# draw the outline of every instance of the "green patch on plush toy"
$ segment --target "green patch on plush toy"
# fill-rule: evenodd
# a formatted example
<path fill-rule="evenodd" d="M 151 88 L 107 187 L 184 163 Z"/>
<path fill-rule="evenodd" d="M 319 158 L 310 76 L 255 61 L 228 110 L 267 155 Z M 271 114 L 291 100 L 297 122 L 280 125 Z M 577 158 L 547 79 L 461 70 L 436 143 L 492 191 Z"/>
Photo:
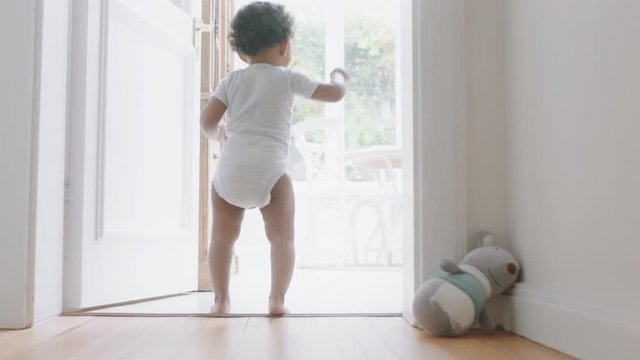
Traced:
<path fill-rule="evenodd" d="M 486 330 L 493 330 L 495 326 L 486 309 L 485 305 L 488 299 L 505 291 L 514 284 L 519 274 L 520 268 L 515 258 L 507 251 L 501 248 L 492 246 L 493 239 L 489 233 L 484 232 L 480 234 L 478 242 L 479 247 L 467 254 L 459 265 L 448 259 L 441 260 L 439 266 L 445 272 L 437 277 L 429 280 L 420 286 L 416 292 L 413 303 L 413 311 L 417 324 L 430 334 L 437 336 L 454 336 L 462 334 L 474 325 Z"/>

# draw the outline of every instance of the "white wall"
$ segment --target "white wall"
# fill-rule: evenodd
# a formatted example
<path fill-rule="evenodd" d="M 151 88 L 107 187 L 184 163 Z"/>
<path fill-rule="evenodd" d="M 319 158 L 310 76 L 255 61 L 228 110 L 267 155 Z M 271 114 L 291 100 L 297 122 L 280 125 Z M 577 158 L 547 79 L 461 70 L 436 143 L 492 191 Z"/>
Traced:
<path fill-rule="evenodd" d="M 60 314 L 62 307 L 62 278 L 64 202 L 65 152 L 65 131 L 66 127 L 68 40 L 69 0 L 43 1 L 43 11 L 40 89 L 39 124 L 39 160 L 37 194 L 36 257 L 35 275 L 34 322 Z"/>
<path fill-rule="evenodd" d="M 640 104 L 640 2 L 633 0 L 564 0 L 514 1 L 506 2 L 505 68 L 509 182 L 509 221 L 511 246 L 522 263 L 522 283 L 514 290 L 512 304 L 514 331 L 583 359 L 626 359 L 638 357 L 640 333 L 640 279 Z"/>
<path fill-rule="evenodd" d="M 422 221 L 415 222 L 417 269 L 416 284 L 439 273 L 438 260 L 443 257 L 454 259 L 462 257 L 466 251 L 466 236 L 465 145 L 465 65 L 464 0 L 418 0 L 413 3 L 415 11 L 421 15 L 413 20 L 418 29 L 413 38 L 415 48 L 413 72 L 414 78 L 414 122 L 411 128 L 414 147 L 412 151 L 414 172 L 414 216 Z"/>
<path fill-rule="evenodd" d="M 27 326 L 32 322 L 31 295 L 30 283 L 33 276 L 28 255 L 33 246 L 34 230 L 35 199 L 31 195 L 35 190 L 35 168 L 37 161 L 34 152 L 38 150 L 32 140 L 36 134 L 38 123 L 33 114 L 38 110 L 33 106 L 38 94 L 34 94 L 36 77 L 34 70 L 34 40 L 36 36 L 36 20 L 37 16 L 35 0 L 10 0 L 2 2 L 0 14 L 0 43 L 2 47 L 2 55 L 0 59 L 0 102 L 2 130 L 0 136 L 0 228 L 2 232 L 0 236 L 0 328 L 18 328 Z"/>
<path fill-rule="evenodd" d="M 414 0 L 413 5 L 413 82 L 413 124 L 404 124 L 405 133 L 412 137 L 413 148 L 405 150 L 405 165 L 413 159 L 413 168 L 406 171 L 405 188 L 414 190 L 405 194 L 414 198 L 414 222 L 407 220 L 405 228 L 413 228 L 415 233 L 414 256 L 404 261 L 414 266 L 415 276 L 404 280 L 413 282 L 415 286 L 440 273 L 437 262 L 443 257 L 460 260 L 469 249 L 475 246 L 473 239 L 479 230 L 488 230 L 494 234 L 500 245 L 507 245 L 506 138 L 506 124 L 504 114 L 504 0 L 469 1 L 433 0 Z M 405 303 L 405 315 L 412 321 L 410 311 Z M 409 250 L 410 244 L 405 243 L 405 248 Z M 410 299 L 405 291 L 405 300 Z M 503 311 L 498 306 L 495 312 Z"/>
<path fill-rule="evenodd" d="M 478 232 L 489 231 L 494 235 L 495 244 L 509 250 L 513 250 L 508 231 L 508 157 L 507 124 L 505 114 L 505 0 L 500 0 L 465 1 L 465 47 L 466 127 L 466 220 L 467 250 L 475 249 Z M 490 313 L 497 324 L 509 326 L 509 297 L 499 296 L 490 300 L 487 305 Z"/>
<path fill-rule="evenodd" d="M 504 0 L 484 0 L 480 1 L 466 1 L 465 6 L 465 29 L 466 117 L 466 153 L 467 219 L 468 249 L 474 248 L 477 232 L 485 230 L 493 234 L 497 245 L 508 248 L 507 227 L 507 150 L 506 123 L 504 111 Z"/>
<path fill-rule="evenodd" d="M 29 326 L 34 322 L 59 314 L 61 310 L 62 288 L 63 212 L 66 105 L 68 12 L 68 0 L 42 2 L 37 0 L 10 0 L 0 4 L 0 43 L 4 49 L 0 62 L 0 108 L 2 112 L 2 130 L 0 134 L 0 197 L 0 226 L 2 230 L 0 245 L 0 328 L 20 328 Z"/>
<path fill-rule="evenodd" d="M 633 358 L 638 351 L 640 310 L 637 300 L 640 294 L 637 235 L 640 231 L 640 160 L 640 109 L 637 104 L 640 92 L 640 43 L 634 40 L 640 32 L 640 3 L 633 1 L 516 1 L 465 1 L 465 39 L 467 228 L 469 238 L 482 229 L 493 231 L 500 245 L 513 251 L 522 262 L 523 279 L 511 293 L 490 304 L 497 318 L 519 334 L 580 358 Z"/>

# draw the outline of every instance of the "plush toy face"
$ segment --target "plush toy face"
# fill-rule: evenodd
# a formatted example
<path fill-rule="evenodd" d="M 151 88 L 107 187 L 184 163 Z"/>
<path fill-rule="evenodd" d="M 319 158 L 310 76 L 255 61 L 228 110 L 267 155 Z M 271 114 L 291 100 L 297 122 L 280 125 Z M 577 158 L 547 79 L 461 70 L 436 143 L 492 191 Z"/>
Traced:
<path fill-rule="evenodd" d="M 488 246 L 475 249 L 467 254 L 460 264 L 467 264 L 475 267 L 485 275 L 491 284 L 492 290 L 492 296 L 502 293 L 516 281 L 519 273 L 519 266 L 515 258 L 507 251 L 498 247 Z"/>

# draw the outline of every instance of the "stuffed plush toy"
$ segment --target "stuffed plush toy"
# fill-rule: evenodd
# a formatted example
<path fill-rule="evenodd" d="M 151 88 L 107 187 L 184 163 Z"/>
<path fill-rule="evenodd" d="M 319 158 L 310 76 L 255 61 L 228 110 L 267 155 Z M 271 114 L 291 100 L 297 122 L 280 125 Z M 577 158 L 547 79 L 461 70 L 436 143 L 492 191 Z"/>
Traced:
<path fill-rule="evenodd" d="M 516 281 L 520 270 L 516 259 L 508 252 L 501 248 L 492 246 L 492 236 L 487 233 L 481 233 L 478 242 L 480 247 L 468 253 L 463 259 L 459 266 L 449 259 L 440 260 L 440 267 L 445 273 L 424 283 L 416 292 L 413 304 L 413 313 L 418 324 L 426 331 L 433 335 L 440 336 L 453 336 L 462 334 L 474 325 L 478 325 L 485 330 L 491 330 L 496 327 L 485 309 L 485 302 L 492 296 L 502 293 Z"/>

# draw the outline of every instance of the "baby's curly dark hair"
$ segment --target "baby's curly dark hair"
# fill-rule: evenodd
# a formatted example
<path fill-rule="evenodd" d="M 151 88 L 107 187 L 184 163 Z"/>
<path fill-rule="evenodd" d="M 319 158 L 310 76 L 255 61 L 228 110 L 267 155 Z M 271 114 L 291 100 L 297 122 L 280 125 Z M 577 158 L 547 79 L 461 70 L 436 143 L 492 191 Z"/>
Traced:
<path fill-rule="evenodd" d="M 265 1 L 258 1 L 242 7 L 238 12 L 232 22 L 229 38 L 230 43 L 233 49 L 243 54 L 250 56 L 256 55 L 265 49 L 293 37 L 293 19 L 285 10 L 283 5 L 270 3 Z"/>

